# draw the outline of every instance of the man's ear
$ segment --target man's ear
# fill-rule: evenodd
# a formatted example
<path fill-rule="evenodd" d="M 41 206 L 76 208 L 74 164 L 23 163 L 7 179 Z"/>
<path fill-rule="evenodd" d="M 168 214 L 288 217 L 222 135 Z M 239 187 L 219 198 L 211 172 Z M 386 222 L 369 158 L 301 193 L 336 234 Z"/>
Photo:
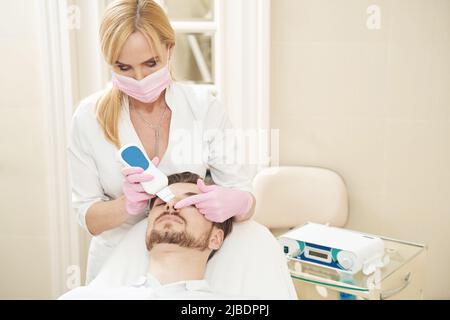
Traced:
<path fill-rule="evenodd" d="M 209 249 L 214 250 L 219 250 L 222 245 L 224 238 L 224 231 L 216 227 L 213 227 L 213 230 L 210 237 L 209 242 Z"/>

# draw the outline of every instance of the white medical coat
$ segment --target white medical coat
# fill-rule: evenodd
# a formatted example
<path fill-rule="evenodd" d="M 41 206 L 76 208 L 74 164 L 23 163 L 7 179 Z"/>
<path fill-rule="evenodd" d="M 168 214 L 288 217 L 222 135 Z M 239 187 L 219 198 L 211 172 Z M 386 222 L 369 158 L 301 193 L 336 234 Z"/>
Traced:
<path fill-rule="evenodd" d="M 212 178 L 217 185 L 235 188 L 251 192 L 252 175 L 248 166 L 241 163 L 239 152 L 243 151 L 238 146 L 237 139 L 228 139 L 236 134 L 223 106 L 206 90 L 174 82 L 166 89 L 165 100 L 172 112 L 168 146 L 157 167 L 167 175 L 189 171 L 205 177 L 206 169 L 210 170 Z M 99 92 L 83 100 L 73 114 L 68 148 L 70 175 L 72 187 L 72 204 L 80 225 L 89 232 L 86 226 L 85 216 L 89 207 L 96 202 L 116 199 L 123 194 L 122 188 L 123 178 L 121 171 L 123 166 L 117 159 L 117 149 L 113 144 L 106 140 L 103 131 L 96 118 L 95 109 L 96 103 L 103 92 Z M 131 216 L 121 226 L 104 232 L 100 235 L 92 238 L 89 251 L 86 280 L 88 284 L 98 273 L 102 265 L 127 231 L 146 216 L 142 215 Z M 143 146 L 130 119 L 128 97 L 124 95 L 119 122 L 119 137 L 122 145 L 132 143 Z"/>

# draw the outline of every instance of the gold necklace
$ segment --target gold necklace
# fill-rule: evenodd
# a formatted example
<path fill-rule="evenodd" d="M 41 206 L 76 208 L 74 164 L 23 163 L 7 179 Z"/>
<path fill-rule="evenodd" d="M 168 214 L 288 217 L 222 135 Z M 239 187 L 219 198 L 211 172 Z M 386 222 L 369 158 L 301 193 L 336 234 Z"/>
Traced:
<path fill-rule="evenodd" d="M 157 125 L 156 126 L 147 121 L 137 109 L 131 103 L 131 105 L 133 109 L 138 115 L 141 120 L 145 123 L 152 129 L 154 130 L 155 134 L 155 156 L 159 157 L 160 134 L 161 124 L 167 110 L 167 107 L 165 107 L 161 117 Z"/>

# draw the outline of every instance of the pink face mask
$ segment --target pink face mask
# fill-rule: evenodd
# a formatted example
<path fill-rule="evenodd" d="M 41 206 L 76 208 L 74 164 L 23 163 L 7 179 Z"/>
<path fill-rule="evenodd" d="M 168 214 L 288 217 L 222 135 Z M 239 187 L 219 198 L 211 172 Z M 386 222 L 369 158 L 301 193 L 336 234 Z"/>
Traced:
<path fill-rule="evenodd" d="M 164 67 L 141 80 L 137 80 L 133 78 L 117 74 L 112 71 L 112 81 L 115 87 L 116 87 L 124 93 L 144 103 L 151 103 L 157 100 L 161 94 L 172 82 L 168 65 L 164 66 Z"/>

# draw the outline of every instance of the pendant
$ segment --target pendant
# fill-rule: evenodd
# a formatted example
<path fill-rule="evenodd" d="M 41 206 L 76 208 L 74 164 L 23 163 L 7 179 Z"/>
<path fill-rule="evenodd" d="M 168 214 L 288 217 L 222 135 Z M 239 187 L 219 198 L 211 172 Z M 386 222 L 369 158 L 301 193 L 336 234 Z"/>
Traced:
<path fill-rule="evenodd" d="M 160 133 L 159 128 L 157 129 L 155 129 L 155 156 L 158 157 L 159 157 L 159 143 Z"/>

